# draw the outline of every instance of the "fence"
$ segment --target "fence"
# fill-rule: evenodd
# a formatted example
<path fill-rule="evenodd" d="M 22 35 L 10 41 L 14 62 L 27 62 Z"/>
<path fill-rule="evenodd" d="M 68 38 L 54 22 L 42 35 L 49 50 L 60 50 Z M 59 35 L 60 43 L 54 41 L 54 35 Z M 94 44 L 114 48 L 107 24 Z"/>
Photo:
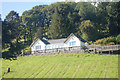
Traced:
<path fill-rule="evenodd" d="M 68 47 L 60 48 L 48 49 L 44 50 L 30 51 L 24 52 L 23 56 L 24 55 L 31 55 L 29 54 L 34 55 L 43 55 L 56 54 L 61 54 L 74 53 L 84 53 L 86 51 L 87 47 L 75 46 L 73 47 Z"/>
<path fill-rule="evenodd" d="M 101 53 L 107 51 L 109 51 L 109 53 L 112 52 L 113 54 L 113 51 L 119 51 L 120 49 L 120 45 L 116 45 L 104 46 L 94 45 L 90 45 L 86 47 L 90 48 L 89 49 L 89 51 L 93 51 L 95 53 Z"/>
<path fill-rule="evenodd" d="M 44 55 L 57 54 L 61 54 L 74 53 L 82 53 L 89 52 L 91 50 L 95 53 L 102 53 L 104 51 L 111 51 L 120 50 L 120 45 L 116 45 L 106 46 L 92 45 L 88 45 L 86 46 L 81 46 L 83 47 L 79 46 L 70 47 L 58 48 L 50 49 L 42 50 L 32 51 L 24 52 L 23 56 L 24 55 L 32 55 L 30 54 L 35 55 Z"/>
<path fill-rule="evenodd" d="M 90 49 L 94 49 L 94 48 L 98 50 L 104 50 L 102 51 L 106 50 L 104 51 L 109 50 L 120 50 L 120 45 L 115 45 L 105 46 L 93 45 L 88 45 L 87 47 Z"/>

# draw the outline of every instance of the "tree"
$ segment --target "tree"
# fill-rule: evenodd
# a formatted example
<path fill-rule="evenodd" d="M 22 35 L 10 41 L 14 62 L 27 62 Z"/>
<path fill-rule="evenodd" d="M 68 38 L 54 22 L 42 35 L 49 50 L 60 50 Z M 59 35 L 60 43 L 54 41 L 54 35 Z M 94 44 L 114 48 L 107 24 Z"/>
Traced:
<path fill-rule="evenodd" d="M 77 10 L 79 15 L 84 19 L 87 20 L 91 20 L 91 21 L 95 19 L 95 6 L 93 5 L 89 2 L 80 2 L 78 3 L 77 4 L 75 10 Z"/>
<path fill-rule="evenodd" d="M 21 41 L 20 43 L 20 39 L 21 33 L 20 35 L 21 30 L 21 26 L 19 25 L 21 25 L 21 21 L 19 17 L 18 13 L 14 12 L 16 11 L 11 11 L 6 17 L 5 21 L 3 21 L 3 31 L 2 29 L 3 35 L 2 34 L 3 38 L 3 43 L 4 47 L 2 48 L 9 48 L 8 51 L 4 52 L 3 55 L 4 58 L 16 57 L 16 55 L 19 55 L 22 48 Z M 7 53 L 9 54 L 6 54 Z"/>
<path fill-rule="evenodd" d="M 34 39 L 38 38 L 42 38 L 43 36 L 43 29 L 44 28 L 40 27 L 37 29 L 37 33 L 36 31 Z"/>
<path fill-rule="evenodd" d="M 102 34 L 103 38 L 105 36 L 115 35 L 119 34 L 119 31 L 118 31 L 120 28 L 118 25 L 119 25 L 119 21 L 118 23 L 119 19 L 119 15 L 118 17 L 119 13 L 119 5 L 120 3 L 118 2 L 100 2 L 97 7 L 96 10 L 96 21 L 93 23 L 97 24 L 95 25 L 98 26 L 98 31 Z"/>
<path fill-rule="evenodd" d="M 99 35 L 97 31 L 95 26 L 94 25 L 90 20 L 85 20 L 87 21 L 82 21 L 79 29 L 80 31 L 81 36 L 86 40 L 89 41 L 93 41 L 97 39 Z"/>
<path fill-rule="evenodd" d="M 120 2 L 111 2 L 113 3 L 109 3 L 107 7 L 107 11 L 108 15 L 107 20 L 108 23 L 107 26 L 109 29 L 109 35 L 114 35 L 119 34 L 120 27 L 119 24 L 118 20 L 120 20 L 119 14 L 120 14 L 119 12 L 120 8 Z"/>
<path fill-rule="evenodd" d="M 76 33 L 79 26 L 82 20 L 80 15 L 78 15 L 78 13 L 74 11 L 75 12 L 69 12 L 68 17 L 69 21 L 69 25 L 70 27 L 68 31 L 70 33 Z"/>
<path fill-rule="evenodd" d="M 120 34 L 119 30 L 120 28 L 119 24 L 120 20 L 119 14 L 120 10 L 120 2 L 101 2 L 97 3 L 96 2 L 97 6 L 90 2 L 77 2 L 79 3 L 71 2 L 59 2 L 49 5 L 40 5 L 36 6 L 31 9 L 27 11 L 23 12 L 22 16 L 19 16 L 18 12 L 12 11 L 7 15 L 5 20 L 3 21 L 2 22 L 3 29 L 2 32 L 3 49 L 8 49 L 8 52 L 5 53 L 8 54 L 9 52 L 9 56 L 14 56 L 19 55 L 20 51 L 27 46 L 29 46 L 35 38 L 40 38 L 45 37 L 49 39 L 63 38 L 68 36 L 70 33 L 74 33 L 78 35 L 80 35 L 85 39 L 89 41 L 91 40 L 93 41 L 97 39 L 99 39 L 103 37 L 116 36 L 119 34 Z M 118 42 L 119 40 L 119 36 L 117 40 Z"/>
<path fill-rule="evenodd" d="M 49 33 L 51 36 L 51 38 L 59 38 L 63 37 L 63 33 L 62 35 L 64 28 L 63 30 L 62 21 L 62 15 L 59 14 L 57 8 L 56 10 L 53 17 L 51 24 L 49 27 Z"/>

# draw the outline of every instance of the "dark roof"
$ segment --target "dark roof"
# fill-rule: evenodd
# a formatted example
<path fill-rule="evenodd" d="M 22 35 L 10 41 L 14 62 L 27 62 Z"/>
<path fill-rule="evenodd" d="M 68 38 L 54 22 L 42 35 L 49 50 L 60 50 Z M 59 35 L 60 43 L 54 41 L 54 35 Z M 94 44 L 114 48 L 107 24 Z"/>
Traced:
<path fill-rule="evenodd" d="M 43 39 L 38 38 L 34 40 L 30 46 L 32 46 L 37 40 L 41 40 L 44 44 L 50 44 L 48 41 Z"/>
<path fill-rule="evenodd" d="M 88 42 L 82 38 L 80 36 L 73 34 L 82 41 L 84 42 Z"/>
<path fill-rule="evenodd" d="M 43 39 L 39 39 L 42 41 L 46 44 L 50 44 L 47 40 Z"/>

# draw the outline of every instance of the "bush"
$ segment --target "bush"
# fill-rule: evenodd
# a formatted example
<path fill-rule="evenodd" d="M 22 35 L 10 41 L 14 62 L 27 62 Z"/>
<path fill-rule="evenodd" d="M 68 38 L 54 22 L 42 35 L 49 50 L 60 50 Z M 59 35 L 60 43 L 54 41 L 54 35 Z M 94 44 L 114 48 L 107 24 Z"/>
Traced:
<path fill-rule="evenodd" d="M 120 34 L 119 34 L 116 39 L 117 44 L 120 44 Z"/>
<path fill-rule="evenodd" d="M 101 45 L 111 45 L 120 44 L 120 35 L 116 36 L 118 37 L 112 37 L 112 36 L 105 38 L 100 39 L 95 41 L 94 44 Z"/>
<path fill-rule="evenodd" d="M 110 42 L 109 45 L 115 45 L 115 43 L 114 42 Z"/>
<path fill-rule="evenodd" d="M 24 51 L 29 52 L 27 51 L 31 51 L 31 46 L 30 48 L 29 46 L 25 48 Z"/>
<path fill-rule="evenodd" d="M 4 59 L 6 59 L 13 60 L 11 59 L 16 60 L 17 58 L 17 56 L 12 54 L 10 51 L 6 51 L 2 52 L 2 58 Z"/>

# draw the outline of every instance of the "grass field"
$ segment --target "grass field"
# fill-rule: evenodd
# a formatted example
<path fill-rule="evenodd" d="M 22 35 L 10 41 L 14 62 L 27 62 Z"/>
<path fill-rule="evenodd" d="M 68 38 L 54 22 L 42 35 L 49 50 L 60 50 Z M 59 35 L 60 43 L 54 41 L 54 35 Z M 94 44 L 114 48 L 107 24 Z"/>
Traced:
<path fill-rule="evenodd" d="M 18 57 L 18 59 L 16 60 L 11 61 L 7 60 L 2 60 L 2 77 L 5 78 L 118 78 L 118 55 L 106 55 L 90 54 L 86 53 L 84 54 L 68 54 L 50 55 L 35 56 L 23 57 Z M 7 71 L 7 67 L 9 67 L 11 68 L 11 72 L 6 74 L 3 74 Z"/>

